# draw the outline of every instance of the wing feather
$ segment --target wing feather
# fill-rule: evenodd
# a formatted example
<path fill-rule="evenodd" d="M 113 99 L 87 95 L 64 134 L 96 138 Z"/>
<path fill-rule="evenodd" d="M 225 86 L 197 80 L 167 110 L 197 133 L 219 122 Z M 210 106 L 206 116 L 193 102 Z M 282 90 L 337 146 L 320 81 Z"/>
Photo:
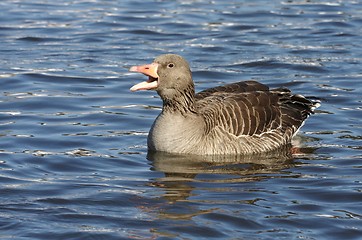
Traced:
<path fill-rule="evenodd" d="M 209 126 L 206 128 L 210 130 L 216 127 L 221 128 L 225 131 L 236 136 L 252 136 L 256 134 L 261 134 L 279 126 L 280 119 L 280 111 L 278 108 L 278 103 L 275 98 L 273 104 L 263 105 L 268 94 L 272 96 L 272 93 L 266 92 L 262 92 L 259 94 L 255 94 L 255 92 L 243 92 L 245 93 L 233 94 L 219 94 L 208 97 L 199 101 L 199 111 L 204 117 L 208 119 L 206 122 Z M 279 124 L 274 124 L 273 122 L 277 122 Z"/>
<path fill-rule="evenodd" d="M 270 90 L 267 86 L 254 81 L 246 81 L 208 89 L 196 94 L 197 102 L 196 106 L 199 113 L 205 118 L 206 128 L 209 132 L 217 128 L 229 133 L 237 137 L 244 136 L 254 136 L 273 132 L 279 129 L 285 132 L 291 132 L 293 135 L 317 105 L 300 95 L 292 95 L 290 90 L 283 88 Z"/>

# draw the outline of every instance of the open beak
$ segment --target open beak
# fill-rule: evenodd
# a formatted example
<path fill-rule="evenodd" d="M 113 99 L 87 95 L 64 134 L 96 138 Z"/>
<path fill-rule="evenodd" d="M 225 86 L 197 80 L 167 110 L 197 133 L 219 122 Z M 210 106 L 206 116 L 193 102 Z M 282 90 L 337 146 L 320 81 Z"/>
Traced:
<path fill-rule="evenodd" d="M 154 89 L 158 87 L 158 79 L 159 77 L 157 73 L 158 65 L 157 63 L 153 63 L 149 64 L 140 66 L 134 66 L 129 69 L 129 71 L 133 72 L 137 72 L 142 73 L 149 77 L 149 79 L 148 80 L 137 84 L 130 88 L 131 91 L 145 90 L 149 90 Z"/>

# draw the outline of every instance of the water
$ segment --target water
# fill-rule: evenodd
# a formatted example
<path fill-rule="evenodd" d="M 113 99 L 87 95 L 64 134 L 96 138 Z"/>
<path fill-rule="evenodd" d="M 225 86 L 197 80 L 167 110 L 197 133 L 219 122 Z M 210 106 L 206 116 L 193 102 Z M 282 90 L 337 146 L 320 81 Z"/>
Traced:
<path fill-rule="evenodd" d="M 362 166 L 361 159 L 362 105 L 361 101 L 362 83 L 362 3 L 358 1 L 218 1 L 195 0 L 163 1 L 109 1 L 105 0 L 23 1 L 4 0 L 0 4 L 0 78 L 1 82 L 0 111 L 0 239 L 294 239 L 362 239 Z M 197 90 L 240 80 L 255 79 L 273 87 L 286 86 L 295 92 L 320 99 L 323 104 L 303 128 L 297 139 L 302 146 L 301 152 L 292 156 L 283 151 L 253 158 L 219 158 L 193 157 L 175 158 L 161 154 L 147 154 L 146 139 L 149 128 L 160 111 L 161 102 L 155 92 L 130 93 L 129 88 L 146 77 L 128 72 L 128 66 L 149 63 L 155 56 L 169 52 L 181 54 L 191 63 Z"/>

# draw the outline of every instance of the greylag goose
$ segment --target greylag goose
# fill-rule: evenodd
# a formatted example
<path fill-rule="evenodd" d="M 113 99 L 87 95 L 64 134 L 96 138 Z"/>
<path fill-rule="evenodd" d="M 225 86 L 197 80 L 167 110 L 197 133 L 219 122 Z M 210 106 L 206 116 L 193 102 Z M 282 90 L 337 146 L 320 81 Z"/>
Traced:
<path fill-rule="evenodd" d="M 284 88 L 270 89 L 265 85 L 255 81 L 247 81 L 234 83 L 207 89 L 196 94 L 190 68 L 188 62 L 180 56 L 175 54 L 167 54 L 157 57 L 152 64 L 131 67 L 129 71 L 142 73 L 148 76 L 148 80 L 137 84 L 131 87 L 130 91 L 147 90 L 156 90 L 163 102 L 162 111 L 153 123 L 148 136 L 148 150 L 182 154 L 211 155 L 240 154 L 252 154 L 271 151 L 290 143 L 292 138 L 303 124 L 307 117 L 319 106 L 318 102 L 311 101 L 300 95 L 293 95 L 289 89 Z"/>

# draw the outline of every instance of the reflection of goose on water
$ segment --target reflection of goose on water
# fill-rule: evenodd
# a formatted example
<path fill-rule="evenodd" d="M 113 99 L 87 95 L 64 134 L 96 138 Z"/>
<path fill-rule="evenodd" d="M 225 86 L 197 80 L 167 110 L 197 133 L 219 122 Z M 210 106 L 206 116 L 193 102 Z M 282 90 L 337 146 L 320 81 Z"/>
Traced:
<path fill-rule="evenodd" d="M 165 190 L 163 197 L 172 202 L 189 198 L 196 187 L 193 182 L 208 183 L 228 183 L 251 182 L 264 180 L 271 177 L 276 177 L 281 171 L 296 166 L 290 150 L 290 146 L 285 146 L 275 151 L 264 153 L 249 155 L 209 155 L 173 154 L 162 152 L 149 151 L 147 157 L 151 162 L 154 170 L 164 173 L 164 177 L 154 179 L 151 185 Z"/>
<path fill-rule="evenodd" d="M 167 177 L 173 176 L 183 178 L 184 181 L 187 177 L 190 180 L 198 174 L 229 174 L 241 176 L 243 177 L 260 173 L 268 173 L 275 172 L 288 167 L 293 163 L 293 157 L 290 151 L 290 147 L 289 145 L 271 152 L 249 155 L 194 155 L 186 154 L 186 155 L 149 151 L 147 157 L 152 163 L 155 170 L 164 172 Z"/>
<path fill-rule="evenodd" d="M 286 88 L 271 89 L 260 83 L 253 81 L 240 82 L 208 89 L 195 94 L 194 85 L 188 63 L 180 56 L 173 54 L 166 54 L 156 58 L 152 64 L 131 67 L 131 71 L 140 72 L 150 76 L 148 80 L 131 87 L 131 91 L 155 89 L 164 102 L 162 111 L 153 124 L 148 137 L 148 146 L 150 150 L 174 153 L 205 155 L 234 154 L 251 154 L 271 151 L 288 144 L 307 118 L 320 103 L 311 101 L 300 95 L 294 95 Z"/>

